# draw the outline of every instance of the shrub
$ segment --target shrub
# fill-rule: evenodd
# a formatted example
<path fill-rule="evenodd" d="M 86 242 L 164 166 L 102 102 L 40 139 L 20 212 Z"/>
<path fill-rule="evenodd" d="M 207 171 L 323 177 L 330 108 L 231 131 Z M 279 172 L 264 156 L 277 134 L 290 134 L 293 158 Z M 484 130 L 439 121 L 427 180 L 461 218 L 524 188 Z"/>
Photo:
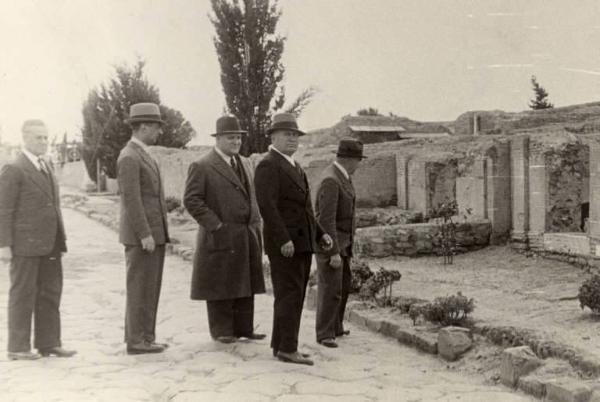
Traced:
<path fill-rule="evenodd" d="M 475 304 L 473 298 L 469 299 L 459 292 L 455 295 L 436 298 L 433 303 L 428 303 L 420 305 L 412 305 L 409 311 L 409 315 L 415 325 L 419 315 L 431 322 L 445 326 L 451 325 L 464 326 L 470 313 L 474 310 Z"/>
<path fill-rule="evenodd" d="M 438 255 L 444 256 L 444 264 L 453 264 L 453 257 L 456 253 L 458 246 L 456 233 L 457 223 L 453 219 L 459 212 L 458 204 L 456 200 L 448 200 L 441 203 L 435 208 L 433 208 L 430 215 L 430 219 L 437 223 L 438 231 L 434 236 L 433 243 Z M 468 208 L 466 214 L 470 214 L 472 209 Z M 467 216 L 465 214 L 464 218 L 466 220 Z"/>
<path fill-rule="evenodd" d="M 360 289 L 359 296 L 364 299 L 374 299 L 380 306 L 387 306 L 392 304 L 392 287 L 394 282 L 400 280 L 401 276 L 400 272 L 393 270 L 387 270 L 380 266 L 379 271 L 378 271 L 367 280 Z M 383 296 L 378 299 L 377 296 L 383 289 Z"/>
<path fill-rule="evenodd" d="M 374 275 L 366 261 L 359 259 L 353 260 L 351 262 L 351 278 L 350 293 L 359 293 L 362 287 L 367 280 Z"/>
<path fill-rule="evenodd" d="M 167 211 L 171 212 L 181 207 L 181 202 L 177 197 L 169 196 L 165 199 Z"/>
<path fill-rule="evenodd" d="M 583 310 L 585 306 L 589 308 L 595 313 L 600 313 L 600 275 L 594 275 L 585 281 L 584 282 L 579 289 L 578 298 L 580 302 L 580 306 Z"/>

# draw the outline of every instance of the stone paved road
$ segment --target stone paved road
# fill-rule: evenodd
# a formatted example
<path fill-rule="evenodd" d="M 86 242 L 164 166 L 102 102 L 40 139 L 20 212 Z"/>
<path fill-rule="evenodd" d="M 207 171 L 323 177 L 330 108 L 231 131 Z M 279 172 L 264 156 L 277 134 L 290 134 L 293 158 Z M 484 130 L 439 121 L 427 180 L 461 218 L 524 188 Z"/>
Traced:
<path fill-rule="evenodd" d="M 343 340 L 339 349 L 330 351 L 314 343 L 314 312 L 305 312 L 301 335 L 302 349 L 312 354 L 316 362 L 314 367 L 300 366 L 282 363 L 272 357 L 267 341 L 238 343 L 232 346 L 214 343 L 209 337 L 204 303 L 189 301 L 190 266 L 179 257 L 167 257 L 157 333 L 159 340 L 172 344 L 168 352 L 158 355 L 131 356 L 125 355 L 123 342 L 124 274 L 123 252 L 117 242 L 115 233 L 71 210 L 64 210 L 70 250 L 64 259 L 65 278 L 62 308 L 64 346 L 76 348 L 80 353 L 72 359 L 48 358 L 33 362 L 8 362 L 3 351 L 0 356 L 0 401 L 329 401 L 481 401 L 492 402 L 531 401 L 527 397 L 509 392 L 505 388 L 484 386 L 480 378 L 468 378 L 446 371 L 442 362 L 409 349 L 387 339 L 353 327 L 351 336 Z M 264 294 L 256 299 L 256 323 L 260 332 L 270 332 L 272 313 L 272 298 Z M 6 311 L 8 276 L 6 271 L 0 277 L 0 344 L 6 345 Z"/>

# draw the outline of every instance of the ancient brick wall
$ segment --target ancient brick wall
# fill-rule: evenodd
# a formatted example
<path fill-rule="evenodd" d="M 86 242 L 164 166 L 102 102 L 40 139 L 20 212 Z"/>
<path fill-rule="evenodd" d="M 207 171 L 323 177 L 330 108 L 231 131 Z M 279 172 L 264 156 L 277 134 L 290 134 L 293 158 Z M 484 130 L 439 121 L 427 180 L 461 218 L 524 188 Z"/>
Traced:
<path fill-rule="evenodd" d="M 548 150 L 545 154 L 546 176 L 548 181 L 547 186 L 546 232 L 577 232 L 582 231 L 581 224 L 581 217 L 582 203 L 587 202 L 584 189 L 587 182 L 586 178 L 589 177 L 589 147 L 580 143 L 569 143 L 562 147 Z"/>

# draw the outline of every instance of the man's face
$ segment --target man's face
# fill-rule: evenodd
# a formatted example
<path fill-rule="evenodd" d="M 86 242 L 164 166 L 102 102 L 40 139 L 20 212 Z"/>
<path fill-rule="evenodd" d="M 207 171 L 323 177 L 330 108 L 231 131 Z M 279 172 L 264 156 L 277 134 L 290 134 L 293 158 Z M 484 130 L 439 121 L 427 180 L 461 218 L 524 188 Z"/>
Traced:
<path fill-rule="evenodd" d="M 286 155 L 291 156 L 298 149 L 299 137 L 298 132 L 291 130 L 276 130 L 271 135 L 271 140 L 272 144 L 277 150 Z"/>
<path fill-rule="evenodd" d="M 349 175 L 353 175 L 353 174 L 357 169 L 361 163 L 362 159 L 356 158 L 347 158 L 346 165 L 345 167 Z"/>
<path fill-rule="evenodd" d="M 155 145 L 159 137 L 162 132 L 162 125 L 158 123 L 143 123 L 142 127 L 144 138 L 144 142 L 148 145 Z"/>
<path fill-rule="evenodd" d="M 24 148 L 33 154 L 37 156 L 43 155 L 47 152 L 48 146 L 48 135 L 47 128 L 42 125 L 32 125 L 34 126 L 29 126 L 23 134 Z"/>
<path fill-rule="evenodd" d="M 238 154 L 240 150 L 242 143 L 242 134 L 225 134 L 216 136 L 216 145 L 225 155 L 232 156 Z"/>

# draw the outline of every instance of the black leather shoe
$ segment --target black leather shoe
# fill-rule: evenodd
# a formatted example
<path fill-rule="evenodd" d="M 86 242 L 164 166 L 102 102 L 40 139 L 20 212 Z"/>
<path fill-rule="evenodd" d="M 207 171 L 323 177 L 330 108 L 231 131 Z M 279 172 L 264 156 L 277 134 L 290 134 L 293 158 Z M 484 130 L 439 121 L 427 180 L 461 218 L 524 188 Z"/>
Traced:
<path fill-rule="evenodd" d="M 324 346 L 331 348 L 337 348 L 338 346 L 334 338 L 328 338 L 320 340 L 319 339 L 318 343 Z"/>
<path fill-rule="evenodd" d="M 296 352 L 299 353 L 302 357 L 306 358 L 310 358 L 310 354 L 306 353 Z M 277 357 L 278 351 L 279 350 L 273 349 L 273 356 L 276 357 Z"/>
<path fill-rule="evenodd" d="M 302 356 L 300 353 L 296 352 L 291 353 L 287 353 L 280 351 L 277 354 L 277 358 L 281 361 L 288 363 L 290 363 L 308 365 L 312 366 L 314 363 L 312 360 Z"/>
<path fill-rule="evenodd" d="M 29 351 L 25 351 L 27 352 L 9 352 L 8 351 L 7 356 L 9 360 L 36 360 L 41 358 L 40 354 Z"/>
<path fill-rule="evenodd" d="M 67 350 L 59 346 L 59 347 L 48 348 L 39 350 L 40 354 L 45 357 L 52 356 L 61 357 L 65 358 L 74 356 L 77 352 L 73 350 Z"/>
<path fill-rule="evenodd" d="M 261 340 L 266 338 L 266 334 L 256 333 L 251 333 L 253 334 L 237 336 L 239 337 L 237 338 L 246 338 L 252 340 Z"/>
<path fill-rule="evenodd" d="M 215 339 L 215 340 L 221 343 L 227 344 L 234 343 L 237 341 L 237 338 L 233 336 L 220 336 Z"/>
<path fill-rule="evenodd" d="M 164 351 L 164 348 L 156 344 L 152 344 L 145 342 L 140 343 L 127 346 L 127 353 L 131 355 L 141 354 L 154 353 L 160 353 Z"/>

